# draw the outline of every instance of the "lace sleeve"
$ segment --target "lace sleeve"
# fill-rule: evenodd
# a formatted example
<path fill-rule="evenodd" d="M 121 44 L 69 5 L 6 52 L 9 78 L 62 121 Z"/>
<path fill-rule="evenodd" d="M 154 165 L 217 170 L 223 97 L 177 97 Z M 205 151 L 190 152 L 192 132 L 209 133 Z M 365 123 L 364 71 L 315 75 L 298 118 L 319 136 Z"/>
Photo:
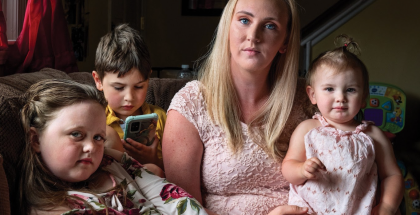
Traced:
<path fill-rule="evenodd" d="M 201 82 L 197 81 L 190 82 L 177 93 L 172 100 L 170 105 L 168 109 L 168 114 L 170 110 L 174 110 L 178 112 L 185 117 L 188 121 L 192 123 L 198 131 L 201 137 L 204 131 L 203 130 L 203 126 L 202 124 L 208 121 L 206 113 L 206 107 L 202 93 L 200 91 L 200 83 Z"/>

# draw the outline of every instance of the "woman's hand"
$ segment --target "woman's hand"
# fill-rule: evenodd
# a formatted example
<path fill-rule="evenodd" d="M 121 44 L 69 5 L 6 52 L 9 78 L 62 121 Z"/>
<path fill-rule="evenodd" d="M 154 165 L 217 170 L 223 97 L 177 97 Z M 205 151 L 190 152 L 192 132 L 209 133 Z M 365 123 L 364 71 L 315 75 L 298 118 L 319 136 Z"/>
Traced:
<path fill-rule="evenodd" d="M 271 211 L 268 215 L 289 215 L 298 214 L 302 214 L 306 215 L 308 211 L 308 208 L 304 207 L 300 207 L 293 205 L 282 205 L 284 206 L 280 206 Z"/>

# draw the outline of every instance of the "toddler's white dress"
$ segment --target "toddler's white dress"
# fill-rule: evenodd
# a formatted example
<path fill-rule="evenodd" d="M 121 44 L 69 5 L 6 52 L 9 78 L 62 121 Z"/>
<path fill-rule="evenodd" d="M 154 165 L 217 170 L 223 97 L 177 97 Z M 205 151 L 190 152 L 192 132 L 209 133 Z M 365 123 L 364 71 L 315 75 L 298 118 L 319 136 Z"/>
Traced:
<path fill-rule="evenodd" d="M 324 214 L 336 214 L 343 215 L 370 214 L 373 206 L 377 184 L 377 167 L 375 161 L 375 152 L 372 138 L 367 135 L 363 132 L 370 124 L 365 122 L 357 127 L 355 131 L 343 131 L 329 126 L 328 122 L 318 113 L 312 117 L 321 121 L 322 126 L 310 130 L 304 137 L 307 160 L 312 157 L 317 157 L 326 167 L 326 171 L 320 171 L 315 180 L 309 180 L 302 185 L 290 185 L 289 200 L 289 205 L 296 205 L 309 208 L 309 213 Z"/>

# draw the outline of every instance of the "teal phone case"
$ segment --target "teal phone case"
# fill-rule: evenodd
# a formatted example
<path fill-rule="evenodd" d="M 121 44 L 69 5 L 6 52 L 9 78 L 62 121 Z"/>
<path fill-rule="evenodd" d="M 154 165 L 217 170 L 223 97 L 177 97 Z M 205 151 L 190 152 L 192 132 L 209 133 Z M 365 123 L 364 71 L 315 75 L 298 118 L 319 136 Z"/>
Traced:
<path fill-rule="evenodd" d="M 151 114 L 139 115 L 135 116 L 131 116 L 127 117 L 125 122 L 124 137 L 123 139 L 125 140 L 128 138 L 135 140 L 135 141 L 145 145 L 148 146 L 152 144 L 154 140 L 155 135 L 158 116 L 155 112 Z"/>

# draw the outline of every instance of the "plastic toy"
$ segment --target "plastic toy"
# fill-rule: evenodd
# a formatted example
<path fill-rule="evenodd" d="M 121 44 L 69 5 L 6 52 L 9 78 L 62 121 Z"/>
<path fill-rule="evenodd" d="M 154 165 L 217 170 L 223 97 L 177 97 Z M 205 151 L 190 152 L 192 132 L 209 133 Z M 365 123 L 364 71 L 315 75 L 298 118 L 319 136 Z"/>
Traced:
<path fill-rule="evenodd" d="M 405 189 L 403 201 L 400 208 L 402 214 L 411 215 L 420 215 L 420 195 L 419 187 L 412 175 L 411 176 L 410 172 L 405 171 L 405 167 L 403 163 L 400 161 L 398 161 L 398 164 L 403 173 L 405 185 Z"/>
<path fill-rule="evenodd" d="M 369 88 L 370 97 L 366 102 L 366 106 L 362 109 L 364 114 L 364 119 L 368 121 L 373 121 L 378 127 L 384 131 L 388 138 L 392 141 L 393 137 L 404 128 L 406 111 L 406 95 L 400 88 L 388 84 L 380 83 L 370 83 Z M 400 206 L 401 213 L 405 215 L 420 215 L 420 193 L 418 184 L 402 162 L 398 160 L 398 165 L 402 173 L 405 183 L 405 188 L 403 201 Z"/>
<path fill-rule="evenodd" d="M 380 128 L 384 131 L 394 134 L 399 132 L 403 129 L 405 122 L 406 97 L 404 92 L 400 88 L 388 84 L 380 83 L 370 83 L 369 88 L 370 97 L 365 108 L 363 109 L 365 120 L 372 121 Z"/>

